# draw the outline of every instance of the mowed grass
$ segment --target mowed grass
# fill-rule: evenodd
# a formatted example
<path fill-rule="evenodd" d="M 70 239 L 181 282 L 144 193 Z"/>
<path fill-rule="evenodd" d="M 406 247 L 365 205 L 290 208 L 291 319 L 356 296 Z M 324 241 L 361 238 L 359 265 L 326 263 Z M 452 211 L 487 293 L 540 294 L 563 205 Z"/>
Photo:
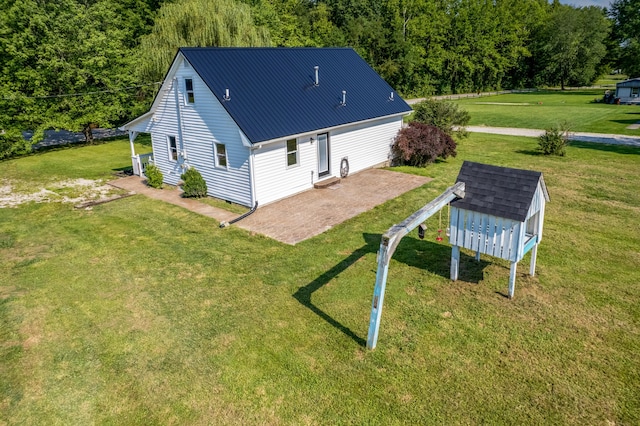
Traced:
<path fill-rule="evenodd" d="M 220 230 L 215 221 L 139 195 L 81 211 L 64 204 L 32 204 L 0 212 L 0 424 L 292 424 L 640 424 L 640 192 L 640 149 L 586 144 L 569 146 L 566 158 L 547 158 L 535 154 L 535 139 L 474 134 L 460 144 L 458 157 L 423 169 L 401 168 L 405 172 L 429 175 L 434 181 L 293 247 L 232 227 Z M 527 277 L 528 257 L 519 267 L 514 300 L 505 299 L 509 269 L 505 261 L 484 256 L 478 264 L 467 252 L 461 262 L 461 280 L 452 284 L 448 278 L 450 246 L 434 242 L 439 217 L 431 218 L 427 240 L 419 240 L 415 232 L 404 238 L 391 263 L 378 347 L 370 352 L 365 347 L 380 235 L 453 184 L 463 159 L 542 171 L 550 193 L 536 277 Z M 98 177 L 128 165 L 128 144 L 123 144 L 122 161 L 99 163 L 91 173 Z M 92 148 L 68 149 L 58 168 L 74 169 Z M 0 164 L 19 171 L 30 157 Z M 50 165 L 47 154 L 39 158 Z"/>
<path fill-rule="evenodd" d="M 471 125 L 483 125 L 488 126 L 545 129 L 565 123 L 569 123 L 572 131 L 629 135 L 640 136 L 640 130 L 626 129 L 630 125 L 640 121 L 640 105 L 611 105 L 592 102 L 596 99 L 602 99 L 605 89 L 561 92 L 557 91 L 540 91 L 529 93 L 509 94 L 478 98 L 456 100 L 455 102 L 471 114 Z"/>

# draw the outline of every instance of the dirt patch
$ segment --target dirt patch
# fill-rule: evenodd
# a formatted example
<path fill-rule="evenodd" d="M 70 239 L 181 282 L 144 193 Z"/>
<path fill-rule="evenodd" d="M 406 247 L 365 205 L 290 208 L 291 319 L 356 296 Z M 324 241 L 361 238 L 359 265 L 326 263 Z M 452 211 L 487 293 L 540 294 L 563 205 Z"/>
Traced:
<path fill-rule="evenodd" d="M 104 184 L 100 181 L 85 179 L 77 179 L 56 182 L 34 192 L 23 192 L 15 190 L 13 182 L 5 180 L 0 181 L 0 208 L 6 208 L 17 207 L 23 204 L 33 202 L 37 203 L 56 202 L 79 204 L 93 201 L 106 200 L 121 192 L 109 185 Z"/>

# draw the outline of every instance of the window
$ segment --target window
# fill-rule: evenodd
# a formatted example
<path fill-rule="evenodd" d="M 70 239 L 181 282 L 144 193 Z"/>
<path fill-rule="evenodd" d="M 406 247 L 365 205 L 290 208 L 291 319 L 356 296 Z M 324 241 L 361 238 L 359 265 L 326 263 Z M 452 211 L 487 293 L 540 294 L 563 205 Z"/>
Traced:
<path fill-rule="evenodd" d="M 216 157 L 216 166 L 226 168 L 227 166 L 227 161 L 226 148 L 224 144 L 215 143 Z"/>
<path fill-rule="evenodd" d="M 169 159 L 173 161 L 177 161 L 178 159 L 178 150 L 177 146 L 176 137 L 174 136 L 168 136 L 167 138 L 169 155 Z"/>
<path fill-rule="evenodd" d="M 189 78 L 188 77 L 185 81 L 186 97 L 188 105 L 189 104 L 193 104 L 195 100 L 194 96 L 193 83 L 193 79 Z"/>
<path fill-rule="evenodd" d="M 294 166 L 298 164 L 298 145 L 296 139 L 291 139 L 286 141 L 287 159 L 287 166 L 289 167 Z"/>

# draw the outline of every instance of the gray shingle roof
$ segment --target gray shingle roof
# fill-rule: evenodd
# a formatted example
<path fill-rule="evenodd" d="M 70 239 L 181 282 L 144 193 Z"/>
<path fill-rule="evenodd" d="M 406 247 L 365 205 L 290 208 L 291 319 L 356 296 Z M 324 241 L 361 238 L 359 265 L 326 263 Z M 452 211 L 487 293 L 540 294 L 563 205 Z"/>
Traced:
<path fill-rule="evenodd" d="M 546 188 L 540 172 L 502 167 L 465 161 L 455 182 L 465 182 L 465 198 L 452 201 L 451 205 L 457 208 L 514 220 L 521 222 L 525 220 L 539 182 L 543 187 L 546 199 Z"/>
<path fill-rule="evenodd" d="M 181 48 L 180 51 L 186 58 L 251 142 L 256 143 L 362 121 L 400 114 L 408 114 L 413 110 L 353 49 L 347 48 Z M 319 66 L 319 84 L 315 85 L 314 66 Z M 230 101 L 222 99 L 226 89 L 230 89 Z M 346 105 L 341 105 L 342 90 L 346 91 Z"/>

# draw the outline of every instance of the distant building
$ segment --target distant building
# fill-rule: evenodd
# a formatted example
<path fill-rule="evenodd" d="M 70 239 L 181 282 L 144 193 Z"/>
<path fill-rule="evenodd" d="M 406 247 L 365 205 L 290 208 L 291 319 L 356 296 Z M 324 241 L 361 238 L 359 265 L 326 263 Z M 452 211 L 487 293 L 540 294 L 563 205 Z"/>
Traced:
<path fill-rule="evenodd" d="M 634 103 L 640 104 L 640 78 L 635 78 L 620 82 L 616 84 L 616 98 L 620 100 L 620 103 L 627 104 Z"/>

